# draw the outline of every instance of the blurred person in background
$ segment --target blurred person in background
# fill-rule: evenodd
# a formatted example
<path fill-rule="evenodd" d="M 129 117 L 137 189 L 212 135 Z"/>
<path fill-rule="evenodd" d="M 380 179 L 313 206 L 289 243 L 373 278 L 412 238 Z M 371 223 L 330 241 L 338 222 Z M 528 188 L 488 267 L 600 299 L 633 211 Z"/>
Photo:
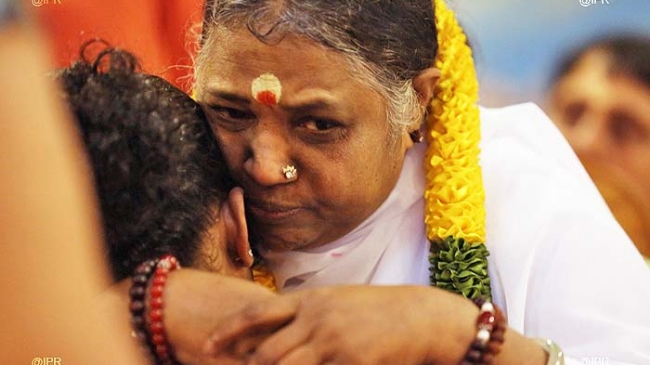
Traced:
<path fill-rule="evenodd" d="M 650 36 L 629 34 L 607 36 L 591 41 L 569 54 L 559 63 L 549 89 L 547 111 L 568 140 L 600 190 L 612 211 L 650 265 L 650 61 Z"/>

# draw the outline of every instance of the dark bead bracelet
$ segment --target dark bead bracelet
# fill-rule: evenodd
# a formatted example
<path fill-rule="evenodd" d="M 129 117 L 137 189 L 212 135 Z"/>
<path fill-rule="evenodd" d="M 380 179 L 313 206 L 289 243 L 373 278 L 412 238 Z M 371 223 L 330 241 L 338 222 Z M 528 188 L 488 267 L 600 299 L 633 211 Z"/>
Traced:
<path fill-rule="evenodd" d="M 494 304 L 484 299 L 474 299 L 473 301 L 480 309 L 479 315 L 476 322 L 477 328 L 477 333 L 475 338 L 460 365 L 492 365 L 496 356 L 497 356 L 504 341 L 504 337 L 507 326 L 506 318 L 502 311 Z"/>
<path fill-rule="evenodd" d="M 148 355 L 153 354 L 153 347 L 150 333 L 147 331 L 145 318 L 147 286 L 150 280 L 153 276 L 159 260 L 155 259 L 146 261 L 139 265 L 133 273 L 131 287 L 129 292 L 130 300 L 131 323 L 133 329 L 132 336 L 138 339 L 139 343 L 146 346 Z"/>

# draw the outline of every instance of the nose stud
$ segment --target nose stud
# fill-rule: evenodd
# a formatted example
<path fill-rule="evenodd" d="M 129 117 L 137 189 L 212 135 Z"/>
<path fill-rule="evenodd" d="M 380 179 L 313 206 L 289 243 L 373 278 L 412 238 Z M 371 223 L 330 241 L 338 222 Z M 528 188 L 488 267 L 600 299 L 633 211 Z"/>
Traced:
<path fill-rule="evenodd" d="M 297 170 L 294 165 L 287 165 L 282 168 L 282 173 L 285 177 L 288 180 L 292 180 L 296 178 L 297 176 Z"/>

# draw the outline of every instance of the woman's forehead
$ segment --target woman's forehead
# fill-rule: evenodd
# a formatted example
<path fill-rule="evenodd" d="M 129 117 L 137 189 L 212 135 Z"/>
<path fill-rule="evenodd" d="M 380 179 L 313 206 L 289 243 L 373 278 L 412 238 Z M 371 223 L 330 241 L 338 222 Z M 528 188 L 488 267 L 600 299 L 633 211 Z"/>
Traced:
<path fill-rule="evenodd" d="M 350 71 L 349 64 L 344 56 L 328 49 L 304 37 L 288 34 L 278 43 L 268 44 L 259 40 L 246 30 L 234 31 L 220 31 L 211 39 L 206 53 L 200 60 L 201 64 L 197 75 L 200 88 L 208 92 L 216 90 L 239 94 L 246 90 L 250 90 L 251 86 L 264 75 L 270 75 L 281 84 L 283 95 L 290 97 L 308 90 L 312 92 L 319 89 L 321 93 L 331 92 L 333 95 L 348 92 L 353 88 L 362 87 L 355 79 Z"/>
<path fill-rule="evenodd" d="M 276 77 L 283 65 L 287 72 L 296 68 L 293 66 L 301 66 L 300 70 L 305 69 L 312 70 L 312 73 L 332 71 L 339 73 L 349 73 L 345 56 L 325 47 L 308 38 L 290 33 L 285 34 L 278 42 L 268 43 L 260 40 L 246 29 L 232 30 L 221 29 L 213 33 L 208 45 L 207 57 L 202 60 L 214 68 L 224 64 L 231 64 L 230 66 L 238 66 L 239 71 L 247 71 L 256 76 L 264 72 L 271 72 L 270 68 L 277 68 Z"/>

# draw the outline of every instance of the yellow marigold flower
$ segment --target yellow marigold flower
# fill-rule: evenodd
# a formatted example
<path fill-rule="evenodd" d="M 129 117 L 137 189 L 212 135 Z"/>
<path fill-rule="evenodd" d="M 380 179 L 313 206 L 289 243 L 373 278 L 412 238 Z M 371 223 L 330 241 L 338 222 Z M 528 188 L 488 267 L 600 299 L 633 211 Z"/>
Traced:
<path fill-rule="evenodd" d="M 452 11 L 448 8 L 443 0 L 434 0 L 435 18 L 438 32 L 439 51 L 434 64 L 441 72 L 440 81 L 436 88 L 436 94 L 429 108 L 429 116 L 427 122 L 429 145 L 425 160 L 426 184 L 425 198 L 426 204 L 425 217 L 428 239 L 439 243 L 448 236 L 465 239 L 470 244 L 485 242 L 485 215 L 484 204 L 485 196 L 479 159 L 480 124 L 478 105 L 478 86 L 471 49 L 467 44 L 467 40 Z"/>

